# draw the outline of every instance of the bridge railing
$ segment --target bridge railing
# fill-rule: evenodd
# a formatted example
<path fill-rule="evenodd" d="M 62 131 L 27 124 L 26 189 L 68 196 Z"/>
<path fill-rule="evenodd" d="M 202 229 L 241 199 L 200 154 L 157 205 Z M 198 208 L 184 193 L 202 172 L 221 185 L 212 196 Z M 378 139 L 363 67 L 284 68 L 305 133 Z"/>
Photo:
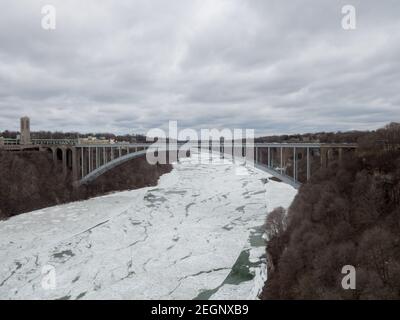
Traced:
<path fill-rule="evenodd" d="M 37 145 L 74 145 L 78 143 L 78 140 L 76 139 L 32 139 L 32 144 Z"/>
<path fill-rule="evenodd" d="M 9 138 L 2 138 L 0 142 L 2 143 L 0 144 L 7 145 L 18 145 L 19 143 L 19 139 Z"/>
<path fill-rule="evenodd" d="M 358 144 L 352 143 L 306 143 L 302 142 L 296 143 L 287 142 L 288 143 L 243 143 L 242 146 L 250 148 L 253 147 L 259 147 L 263 148 L 268 147 L 272 147 L 276 148 L 278 147 L 291 148 L 295 147 L 298 148 L 319 148 L 323 147 L 336 148 L 358 148 Z M 122 147 L 149 147 L 153 145 L 153 143 L 127 143 L 123 142 L 107 143 L 80 143 L 76 142 L 76 147 L 109 147 L 113 148 Z M 202 142 L 177 142 L 176 144 L 178 147 L 186 144 L 193 146 L 202 145 Z M 218 141 L 212 141 L 208 144 L 211 147 L 219 144 L 223 146 L 224 144 L 223 142 L 219 143 Z M 236 146 L 240 145 L 239 143 L 235 142 L 231 145 Z M 175 145 L 171 143 L 170 145 Z M 168 146 L 168 143 L 165 144 Z"/>

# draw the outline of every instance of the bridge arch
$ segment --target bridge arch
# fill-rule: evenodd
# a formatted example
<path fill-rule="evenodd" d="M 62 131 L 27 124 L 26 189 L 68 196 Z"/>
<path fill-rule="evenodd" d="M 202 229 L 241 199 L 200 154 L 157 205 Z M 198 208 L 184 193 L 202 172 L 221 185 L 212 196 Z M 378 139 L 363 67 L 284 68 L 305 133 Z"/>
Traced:
<path fill-rule="evenodd" d="M 326 168 L 331 160 L 338 161 L 343 161 L 344 153 L 357 150 L 358 145 L 353 143 L 285 142 L 278 142 L 274 143 L 251 143 L 248 147 L 254 151 L 253 158 L 257 167 L 268 172 L 283 181 L 291 184 L 296 187 L 309 180 L 314 168 L 320 167 Z M 50 142 L 46 141 L 33 141 L 39 146 L 39 150 L 51 153 L 56 164 L 62 163 L 64 173 L 72 168 L 73 181 L 78 185 L 88 183 L 109 170 L 129 160 L 145 155 L 147 150 L 153 144 L 145 143 L 87 144 L 73 143 L 64 143 L 56 140 Z M 225 145 L 219 146 L 219 152 L 226 156 Z M 200 141 L 193 144 L 195 148 L 200 148 Z M 211 144 L 208 150 L 212 150 Z M 244 151 L 242 146 L 242 157 Z"/>
<path fill-rule="evenodd" d="M 101 147 L 89 146 L 81 148 L 80 152 L 80 158 L 79 162 L 81 165 L 81 178 L 78 182 L 78 185 L 87 184 L 93 181 L 100 176 L 112 169 L 124 163 L 133 159 L 145 156 L 148 151 L 150 146 L 135 147 L 135 152 L 130 153 L 127 147 L 125 153 L 122 152 L 122 148 L 118 147 L 103 148 Z M 166 149 L 153 149 L 149 152 L 166 152 Z M 107 155 L 109 152 L 113 154 L 109 162 Z M 167 152 L 178 152 L 178 149 L 171 149 Z M 100 163 L 101 159 L 105 160 Z M 93 170 L 88 166 L 92 166 Z M 103 154 L 103 157 L 100 155 Z"/>
<path fill-rule="evenodd" d="M 86 184 L 87 184 L 93 181 L 100 176 L 112 169 L 130 160 L 137 158 L 142 157 L 146 155 L 147 150 L 145 149 L 146 150 L 142 150 L 131 153 L 129 153 L 113 159 L 90 172 L 79 181 L 79 185 Z M 110 151 L 113 152 L 113 150 Z"/>
<path fill-rule="evenodd" d="M 47 153 L 47 154 L 51 156 L 52 159 L 54 159 L 54 152 L 53 148 L 47 147 L 45 148 L 41 149 Z"/>

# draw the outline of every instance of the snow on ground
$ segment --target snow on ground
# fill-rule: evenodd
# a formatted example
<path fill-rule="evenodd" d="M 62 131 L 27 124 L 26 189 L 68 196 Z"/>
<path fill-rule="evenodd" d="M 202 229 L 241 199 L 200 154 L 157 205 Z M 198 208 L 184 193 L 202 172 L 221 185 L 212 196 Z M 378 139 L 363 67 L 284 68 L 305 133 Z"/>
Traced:
<path fill-rule="evenodd" d="M 66 204 L 22 214 L 0 223 L 0 299 L 227 299 L 256 299 L 265 279 L 265 262 L 262 224 L 267 212 L 278 206 L 288 207 L 297 192 L 291 186 L 268 179 L 268 174 L 256 169 L 223 162 L 214 154 L 212 164 L 196 163 L 195 158 L 182 159 L 171 172 L 162 176 L 157 186 L 117 193 L 84 201 Z M 55 287 L 49 286 L 49 267 L 55 271 Z"/>

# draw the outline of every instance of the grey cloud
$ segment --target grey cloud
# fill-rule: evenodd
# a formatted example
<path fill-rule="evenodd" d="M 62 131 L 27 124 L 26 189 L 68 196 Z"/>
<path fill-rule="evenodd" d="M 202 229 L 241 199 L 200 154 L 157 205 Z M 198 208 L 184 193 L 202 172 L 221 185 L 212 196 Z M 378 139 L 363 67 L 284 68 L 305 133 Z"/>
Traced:
<path fill-rule="evenodd" d="M 391 121 L 400 121 L 400 92 L 397 85 L 400 75 L 400 23 L 398 18 L 400 3 L 395 0 L 356 0 L 351 2 L 357 9 L 358 30 L 345 32 L 341 27 L 341 7 L 348 1 L 314 0 L 196 0 L 192 1 L 178 0 L 100 1 L 52 0 L 57 10 L 57 30 L 45 31 L 40 28 L 41 8 L 47 1 L 5 0 L 0 15 L 0 129 L 17 129 L 19 116 L 27 114 L 31 117 L 33 129 L 92 132 L 97 131 L 123 133 L 137 131 L 144 132 L 153 127 L 167 127 L 169 120 L 178 120 L 179 127 L 208 128 L 235 127 L 254 128 L 258 134 L 270 134 L 353 129 L 373 129 Z"/>

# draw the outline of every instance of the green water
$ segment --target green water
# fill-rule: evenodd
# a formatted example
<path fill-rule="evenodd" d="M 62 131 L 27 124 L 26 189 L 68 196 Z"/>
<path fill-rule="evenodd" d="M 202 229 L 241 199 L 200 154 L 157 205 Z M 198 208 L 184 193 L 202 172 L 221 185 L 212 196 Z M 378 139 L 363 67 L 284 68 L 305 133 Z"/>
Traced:
<path fill-rule="evenodd" d="M 237 259 L 230 272 L 223 282 L 217 287 L 213 289 L 206 289 L 201 291 L 193 300 L 207 300 L 220 289 L 223 285 L 227 284 L 234 285 L 238 285 L 243 282 L 250 281 L 254 279 L 254 275 L 250 272 L 250 268 L 254 267 L 258 267 L 261 263 L 261 261 L 254 262 L 254 263 L 249 260 L 250 254 L 250 249 L 248 248 L 242 251 Z M 265 247 L 265 241 L 262 237 L 264 230 L 264 226 L 259 226 L 252 231 L 249 237 L 249 242 L 252 248 L 261 247 Z"/>

